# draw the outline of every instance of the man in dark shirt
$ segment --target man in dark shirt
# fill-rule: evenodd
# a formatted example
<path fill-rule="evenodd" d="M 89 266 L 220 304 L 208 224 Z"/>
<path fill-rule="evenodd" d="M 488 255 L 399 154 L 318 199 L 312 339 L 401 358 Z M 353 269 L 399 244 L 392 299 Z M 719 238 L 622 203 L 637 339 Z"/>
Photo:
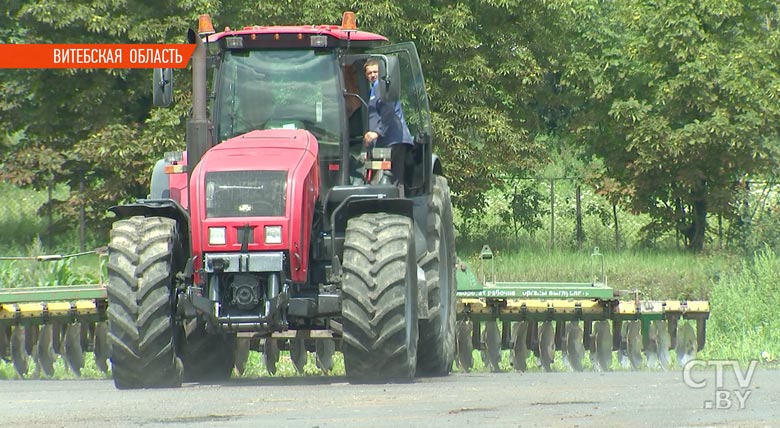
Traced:
<path fill-rule="evenodd" d="M 414 144 L 402 111 L 400 100 L 388 103 L 379 98 L 376 90 L 379 83 L 379 64 L 377 59 L 368 59 L 364 66 L 364 73 L 369 82 L 371 87 L 368 104 L 369 131 L 364 134 L 364 143 L 367 147 L 372 144 L 376 147 L 391 147 L 391 171 L 394 183 L 399 185 L 403 190 L 406 154 Z"/>

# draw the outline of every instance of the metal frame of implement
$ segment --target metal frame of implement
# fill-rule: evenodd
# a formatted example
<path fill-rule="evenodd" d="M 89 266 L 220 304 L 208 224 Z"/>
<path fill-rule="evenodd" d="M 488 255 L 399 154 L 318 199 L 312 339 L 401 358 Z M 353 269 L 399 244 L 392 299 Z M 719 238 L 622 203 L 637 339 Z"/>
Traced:
<path fill-rule="evenodd" d="M 669 330 L 674 343 L 677 323 L 680 319 L 696 321 L 697 350 L 702 350 L 705 342 L 706 322 L 709 316 L 709 303 L 705 301 L 683 301 L 677 300 L 655 301 L 640 300 L 639 292 L 621 293 L 606 285 L 602 256 L 596 247 L 591 260 L 601 258 L 600 280 L 589 283 L 517 282 L 495 282 L 495 268 L 493 262 L 493 253 L 486 244 L 480 253 L 482 278 L 464 264 L 459 263 L 456 273 L 458 286 L 457 293 L 457 319 L 475 321 L 472 343 L 475 349 L 481 349 L 479 323 L 489 321 L 502 321 L 508 327 L 509 323 L 518 321 L 553 322 L 584 321 L 586 339 L 591 335 L 591 322 L 605 320 L 613 322 L 613 332 L 620 332 L 622 322 L 640 320 L 644 345 L 647 345 L 649 324 L 656 319 L 669 322 Z M 507 349 L 511 346 L 510 329 L 502 328 L 502 348 Z M 620 334 L 615 334 L 613 349 L 618 350 L 621 339 Z M 627 293 L 631 300 L 621 300 Z"/>

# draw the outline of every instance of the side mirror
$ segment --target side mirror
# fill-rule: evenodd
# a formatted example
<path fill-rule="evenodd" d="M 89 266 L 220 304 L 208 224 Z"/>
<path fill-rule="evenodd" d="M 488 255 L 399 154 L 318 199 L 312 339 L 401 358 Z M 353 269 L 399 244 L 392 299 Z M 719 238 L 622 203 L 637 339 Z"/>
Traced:
<path fill-rule="evenodd" d="M 400 69 L 398 58 L 394 56 L 383 56 L 379 62 L 379 75 L 380 83 L 378 86 L 379 97 L 386 102 L 396 102 L 400 97 L 401 86 Z"/>
<path fill-rule="evenodd" d="M 157 107 L 168 107 L 172 104 L 173 98 L 173 69 L 169 68 L 155 68 L 153 72 L 153 104 Z"/>

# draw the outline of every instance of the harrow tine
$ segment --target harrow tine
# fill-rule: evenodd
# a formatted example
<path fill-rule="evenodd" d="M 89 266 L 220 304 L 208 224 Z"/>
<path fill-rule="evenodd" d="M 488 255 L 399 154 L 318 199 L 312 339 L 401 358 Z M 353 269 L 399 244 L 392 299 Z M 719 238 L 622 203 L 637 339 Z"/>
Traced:
<path fill-rule="evenodd" d="M 13 328 L 11 339 L 10 349 L 13 363 L 16 372 L 21 379 L 27 374 L 29 368 L 28 361 L 28 355 L 25 344 L 25 326 L 18 325 Z"/>
<path fill-rule="evenodd" d="M 554 361 L 554 352 L 555 332 L 552 324 L 549 320 L 543 322 L 541 327 L 539 330 L 539 358 L 542 366 L 546 372 L 551 372 L 552 368 L 551 366 Z"/>
<path fill-rule="evenodd" d="M 473 366 L 473 361 L 472 328 L 472 322 L 468 320 L 463 320 L 456 323 L 456 338 L 457 360 L 458 366 L 465 372 L 469 372 Z"/>
<path fill-rule="evenodd" d="M 562 361 L 563 366 L 568 370 L 573 369 L 572 365 L 569 360 L 568 349 L 568 327 L 571 322 L 557 321 L 555 323 L 555 334 L 554 349 L 561 351 Z"/>
<path fill-rule="evenodd" d="M 482 333 L 482 339 L 484 347 L 482 354 L 482 358 L 485 366 L 489 368 L 491 372 L 500 372 L 499 364 L 501 357 L 501 340 L 498 325 L 495 320 L 485 321 L 484 329 Z"/>
<path fill-rule="evenodd" d="M 290 339 L 289 348 L 290 356 L 298 374 L 303 374 L 305 365 L 306 365 L 308 353 L 305 344 L 305 339 Z"/>
<path fill-rule="evenodd" d="M 81 376 L 81 369 L 84 368 L 84 356 L 82 344 L 82 328 L 81 323 L 77 323 L 69 324 L 67 327 L 63 344 L 64 348 L 64 356 L 70 368 L 76 376 Z"/>
<path fill-rule="evenodd" d="M 630 367 L 630 361 L 628 357 L 627 343 L 628 329 L 630 322 L 618 322 L 619 330 L 613 323 L 613 330 L 614 334 L 613 339 L 613 346 L 616 341 L 618 343 L 617 352 L 618 350 L 617 356 L 618 362 L 622 368 L 626 369 Z"/>
<path fill-rule="evenodd" d="M 102 321 L 95 324 L 93 350 L 96 365 L 101 372 L 108 373 L 108 360 L 110 356 L 110 346 L 108 338 L 108 325 L 106 321 Z"/>
<path fill-rule="evenodd" d="M 28 355 L 34 355 L 35 351 L 34 347 L 37 343 L 38 339 L 39 327 L 38 325 L 29 325 L 24 328 L 25 338 L 25 349 Z"/>
<path fill-rule="evenodd" d="M 38 366 L 46 376 L 51 377 L 54 373 L 54 363 L 57 357 L 53 348 L 53 342 L 54 326 L 51 324 L 45 324 L 40 330 L 38 338 L 38 343 L 37 362 Z"/>
<path fill-rule="evenodd" d="M 693 328 L 689 322 L 684 322 L 679 325 L 679 330 L 677 334 L 677 344 L 676 351 L 678 363 L 680 366 L 684 366 L 688 362 L 696 358 L 696 336 Z"/>
<path fill-rule="evenodd" d="M 582 359 L 585 357 L 585 348 L 583 344 L 583 330 L 575 320 L 567 324 L 565 338 L 566 336 L 566 353 L 571 367 L 576 371 L 583 371 Z"/>
<path fill-rule="evenodd" d="M 656 325 L 656 329 L 658 336 L 658 343 L 657 347 L 659 364 L 663 370 L 667 370 L 670 366 L 671 359 L 670 357 L 671 341 L 667 323 L 662 320 L 655 320 L 653 321 Z"/>
<path fill-rule="evenodd" d="M 331 339 L 324 339 L 315 341 L 316 366 L 322 371 L 324 375 L 329 375 L 334 366 L 333 356 L 335 353 L 335 341 Z"/>
<path fill-rule="evenodd" d="M 279 358 L 279 349 L 277 339 L 268 338 L 264 340 L 263 355 L 265 365 L 267 370 L 270 375 L 275 375 Z"/>
<path fill-rule="evenodd" d="M 649 321 L 647 329 L 647 345 L 644 350 L 647 366 L 649 369 L 656 369 L 659 364 L 659 357 L 658 328 L 654 321 Z"/>
<path fill-rule="evenodd" d="M 595 359 L 597 362 L 597 367 L 602 371 L 610 371 L 612 360 L 613 339 L 610 329 L 609 321 L 601 320 L 602 321 L 597 321 L 595 331 Z M 592 348 L 591 355 L 593 355 L 594 351 Z"/>
<path fill-rule="evenodd" d="M 0 327 L 0 358 L 6 360 L 9 355 L 10 357 L 10 347 L 11 327 Z"/>
<path fill-rule="evenodd" d="M 63 344 L 66 330 L 66 325 L 59 321 L 53 321 L 52 323 L 54 328 L 53 332 L 53 336 L 52 345 L 54 350 L 57 354 L 64 355 L 64 348 Z"/>
<path fill-rule="evenodd" d="M 638 370 L 641 368 L 643 360 L 642 357 L 643 342 L 642 344 L 641 321 L 635 320 L 628 323 L 628 329 L 626 340 L 626 348 L 628 359 L 633 370 Z"/>
<path fill-rule="evenodd" d="M 512 339 L 513 343 L 512 350 L 512 365 L 516 371 L 524 372 L 527 371 L 527 360 L 529 353 L 527 345 L 528 323 L 527 321 L 513 323 L 512 330 Z"/>
<path fill-rule="evenodd" d="M 251 342 L 251 339 L 242 337 L 240 338 L 236 338 L 234 348 L 234 364 L 236 372 L 238 376 L 242 376 L 246 369 L 246 364 L 248 360 Z"/>

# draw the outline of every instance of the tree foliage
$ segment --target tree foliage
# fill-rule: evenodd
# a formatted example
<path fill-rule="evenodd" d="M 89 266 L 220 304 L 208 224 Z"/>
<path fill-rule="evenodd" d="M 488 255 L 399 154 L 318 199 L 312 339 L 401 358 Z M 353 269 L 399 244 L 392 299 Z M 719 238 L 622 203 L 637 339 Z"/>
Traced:
<path fill-rule="evenodd" d="M 733 214 L 734 183 L 757 174 L 770 174 L 777 165 L 778 124 L 780 119 L 778 57 L 778 11 L 776 2 L 750 1 L 712 1 L 661 0 L 616 2 L 599 8 L 585 18 L 577 49 L 567 67 L 566 86 L 581 97 L 584 108 L 578 110 L 569 128 L 607 167 L 603 190 L 615 199 L 627 201 L 636 211 L 649 213 L 662 229 L 676 229 L 684 235 L 694 251 L 703 248 L 707 213 Z"/>
<path fill-rule="evenodd" d="M 235 2 L 216 0 L 9 0 L 0 5 L 0 17 L 16 25 L 0 28 L 0 43 L 180 43 L 201 12 L 212 14 L 217 28 L 253 25 L 338 23 L 344 10 L 355 10 L 360 28 L 386 35 L 392 41 L 414 40 L 421 55 L 431 103 L 438 154 L 442 157 L 457 202 L 468 216 L 478 215 L 485 202 L 485 192 L 507 177 L 538 176 L 550 153 L 573 153 L 604 166 L 586 177 L 615 203 L 624 203 L 655 218 L 654 227 L 681 231 L 694 249 L 703 246 L 707 213 L 734 214 L 735 183 L 757 174 L 769 174 L 777 165 L 780 83 L 777 3 L 766 0 L 632 0 L 621 2 L 590 0 L 479 0 L 393 1 L 357 2 L 344 0 Z M 151 166 L 165 151 L 183 147 L 184 120 L 188 111 L 188 77 L 183 73 L 177 78 L 176 107 L 171 110 L 151 109 L 150 70 L 1 70 L 0 75 L 0 123 L 7 134 L 0 146 L 0 179 L 39 188 L 62 182 L 71 187 L 71 199 L 58 208 L 65 212 L 85 202 L 93 220 L 105 220 L 105 207 L 146 194 Z"/>

